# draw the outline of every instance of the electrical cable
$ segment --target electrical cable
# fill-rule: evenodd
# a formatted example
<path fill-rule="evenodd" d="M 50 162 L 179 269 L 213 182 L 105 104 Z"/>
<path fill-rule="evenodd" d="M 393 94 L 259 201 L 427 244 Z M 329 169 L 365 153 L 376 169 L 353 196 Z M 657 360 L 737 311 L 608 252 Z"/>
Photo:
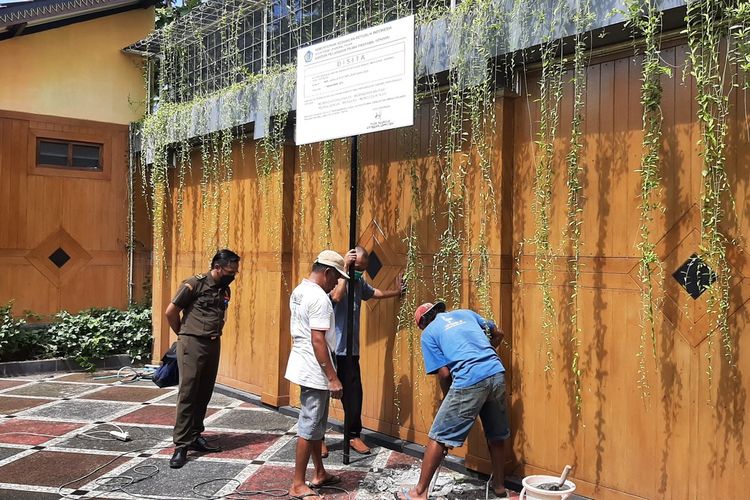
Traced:
<path fill-rule="evenodd" d="M 236 489 L 229 493 L 221 496 L 211 495 L 205 495 L 196 490 L 201 486 L 219 481 L 232 482 L 236 482 L 238 488 L 241 484 L 241 482 L 235 478 L 216 478 L 198 483 L 192 487 L 192 492 L 197 495 L 207 500 L 228 499 L 239 497 L 248 497 L 261 495 L 274 498 L 283 498 L 289 496 L 288 490 L 282 489 L 252 490 L 242 490 Z"/>
<path fill-rule="evenodd" d="M 119 439 L 113 436 L 112 431 L 102 430 L 90 430 L 77 434 L 76 437 L 88 438 L 91 439 L 105 441 L 126 441 L 129 439 Z M 127 435 L 129 434 L 125 431 L 118 425 L 110 423 L 105 423 L 103 424 L 98 424 L 101 426 L 109 426 L 114 428 L 122 435 Z M 98 434 L 106 434 L 106 436 L 101 438 Z"/>
<path fill-rule="evenodd" d="M 93 481 L 98 487 L 109 488 L 105 490 L 94 490 L 101 494 L 119 492 L 135 498 L 167 500 L 183 500 L 183 497 L 172 497 L 144 495 L 128 491 L 124 489 L 154 477 L 160 472 L 159 466 L 152 464 L 140 464 L 130 469 L 129 475 L 123 474 L 99 477 Z M 226 494 L 220 495 L 207 495 L 198 491 L 200 487 L 220 481 L 237 483 L 236 487 L 240 486 L 241 482 L 235 478 L 215 478 L 192 485 L 191 491 L 196 495 L 206 500 L 235 500 L 255 496 L 261 496 L 275 498 L 283 498 L 289 496 L 288 490 L 277 488 L 262 490 L 242 490 L 236 489 Z M 67 482 L 59 486 L 57 494 L 66 499 L 81 499 L 78 495 L 74 496 L 61 492 L 65 487 L 69 485 L 85 479 L 114 463 L 118 460 L 132 453 L 142 453 L 146 451 L 162 448 L 159 442 L 153 446 L 124 451 L 109 461 L 101 465 L 84 475 Z M 76 437 L 108 441 L 121 441 L 113 437 L 101 437 L 97 434 L 111 431 L 94 429 L 86 432 L 77 434 Z M 133 441 L 141 441 L 147 438 L 160 440 L 158 437 L 152 436 L 141 427 L 132 425 L 128 430 L 137 429 L 143 433 L 145 437 L 133 438 Z M 326 488 L 344 492 L 349 498 L 352 494 L 345 489 L 333 486 L 325 486 L 317 489 Z M 119 433 L 126 433 L 123 428 L 115 424 L 106 423 L 99 426 L 108 426 L 116 428 Z"/>
<path fill-rule="evenodd" d="M 132 497 L 151 500 L 184 500 L 183 497 L 173 497 L 142 495 L 124 489 L 154 477 L 160 472 L 159 466 L 152 464 L 140 464 L 130 469 L 130 475 L 123 474 L 108 476 L 101 476 L 93 481 L 99 487 L 109 488 L 105 491 L 95 490 L 98 494 L 105 494 L 119 492 Z M 279 488 L 274 488 L 263 490 L 242 490 L 236 489 L 223 495 L 207 495 L 198 491 L 200 487 L 220 481 L 228 483 L 235 482 L 237 488 L 242 484 L 235 478 L 214 478 L 194 484 L 191 488 L 192 493 L 206 500 L 240 500 L 244 498 L 255 496 L 261 496 L 273 498 L 283 498 L 290 496 L 288 490 Z M 111 460 L 101 465 L 84 475 L 60 485 L 57 492 L 62 499 L 81 499 L 80 495 L 72 496 L 61 491 L 67 486 L 87 478 L 132 453 L 139 453 L 162 448 L 158 443 L 153 446 L 125 451 L 116 456 Z M 104 441 L 124 441 L 113 436 L 113 431 L 96 428 L 77 434 L 76 437 Z M 139 441 L 151 439 L 161 442 L 161 438 L 150 434 L 143 428 L 139 426 L 128 426 L 128 431 L 136 429 L 143 433 L 143 437 L 133 438 L 119 425 L 112 423 L 104 423 L 98 425 L 113 427 L 119 434 L 129 436 L 126 440 Z M 110 384 L 134 382 L 145 375 L 130 366 L 124 366 L 119 369 L 117 374 L 98 378 L 121 378 L 124 371 L 132 372 L 131 378 Z M 61 436 L 24 432 L 8 432 L 0 434 L 17 434 L 56 438 Z M 334 486 L 323 486 L 315 489 L 329 489 L 344 492 L 349 499 L 352 495 L 348 490 Z M 207 441 L 219 440 L 219 436 L 210 436 Z M 103 438 L 100 434 L 106 434 Z"/>
<path fill-rule="evenodd" d="M 10 432 L 6 432 L 0 433 L 0 436 L 5 435 L 24 435 L 44 437 L 51 438 L 57 438 L 61 436 L 56 435 L 44 434 L 31 432 L 19 431 L 8 431 Z"/>
<path fill-rule="evenodd" d="M 343 488 L 336 486 L 331 485 L 329 486 L 325 486 L 313 487 L 312 489 L 317 492 L 318 490 L 322 490 L 325 489 L 338 491 L 342 492 L 347 495 L 347 498 L 351 498 L 351 492 Z"/>
<path fill-rule="evenodd" d="M 122 366 L 118 371 L 116 375 L 118 379 L 122 377 L 125 379 L 119 382 L 123 384 L 132 383 L 138 380 L 144 376 L 141 373 L 131 366 Z M 123 371 L 130 371 L 131 373 L 129 379 L 122 375 Z"/>

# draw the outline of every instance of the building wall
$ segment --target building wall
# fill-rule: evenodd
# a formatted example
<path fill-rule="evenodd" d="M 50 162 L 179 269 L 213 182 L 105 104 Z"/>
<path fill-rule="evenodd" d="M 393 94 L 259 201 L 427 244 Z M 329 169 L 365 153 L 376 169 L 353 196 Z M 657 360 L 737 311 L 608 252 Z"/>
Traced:
<path fill-rule="evenodd" d="M 148 7 L 0 41 L 0 60 L 4 67 L 0 74 L 0 275 L 0 303 L 14 301 L 14 313 L 21 314 L 25 309 L 46 315 L 62 310 L 75 311 L 92 307 L 126 307 L 128 295 L 127 220 L 128 150 L 128 123 L 142 118 L 145 91 L 140 58 L 122 53 L 122 48 L 143 37 L 153 28 L 154 10 Z M 103 145 L 103 171 L 98 173 L 36 167 L 36 137 L 98 143 Z M 134 299 L 144 300 L 143 284 L 150 274 L 150 231 L 144 203 L 140 198 L 136 215 L 136 243 L 134 265 Z M 61 247 L 71 259 L 58 269 L 47 257 Z M 142 190 L 136 186 L 135 194 L 138 198 Z"/>
<path fill-rule="evenodd" d="M 122 48 L 142 38 L 152 30 L 154 25 L 154 8 L 139 9 L 0 41 L 0 60 L 3 69 L 0 73 L 0 109 L 46 115 L 84 119 L 117 124 L 127 124 L 142 118 L 145 90 L 141 58 L 123 53 Z"/>
<path fill-rule="evenodd" d="M 14 300 L 14 312 L 18 314 L 27 309 L 42 314 L 52 314 L 60 310 L 76 311 L 92 307 L 127 307 L 127 155 L 128 130 L 126 126 L 45 116 L 0 111 L 0 235 L 0 304 Z M 74 139 L 103 144 L 103 172 L 85 172 L 36 167 L 36 137 L 55 139 Z M 48 258 L 59 247 L 71 258 L 59 269 Z"/>
<path fill-rule="evenodd" d="M 665 273 L 655 284 L 657 306 L 656 359 L 647 348 L 649 397 L 644 399 L 638 386 L 638 346 L 641 334 L 638 240 L 640 179 L 637 170 L 642 153 L 641 60 L 628 49 L 592 60 L 587 70 L 583 145 L 583 211 L 579 318 L 583 399 L 580 417 L 576 413 L 571 364 L 569 249 L 562 238 L 567 225 L 565 170 L 572 118 L 571 74 L 567 74 L 555 155 L 551 245 L 556 250 L 554 292 L 558 317 L 552 335 L 553 371 L 545 371 L 545 341 L 541 332 L 542 293 L 534 261 L 533 183 L 537 163 L 538 75 L 530 74 L 520 97 L 499 95 L 496 111 L 497 133 L 493 143 L 492 174 L 498 211 L 488 219 L 492 315 L 504 329 L 509 344 L 499 351 L 507 370 L 512 436 L 507 468 L 521 474 L 559 473 L 567 463 L 575 466 L 572 476 L 581 494 L 599 499 L 670 498 L 743 498 L 748 470 L 745 416 L 748 411 L 747 332 L 750 267 L 742 249 L 749 231 L 747 158 L 750 149 L 744 92 L 733 93 L 727 168 L 735 204 L 723 228 L 739 245 L 728 255 L 734 274 L 730 323 L 736 358 L 730 367 L 721 354 L 721 339 L 713 337 L 714 380 L 709 386 L 706 363 L 710 333 L 705 296 L 693 301 L 671 276 L 700 246 L 701 161 L 694 86 L 677 71 L 664 78 L 661 206 L 651 227 Z M 291 289 L 308 274 L 315 255 L 323 248 L 321 171 L 319 146 L 284 149 L 284 165 L 264 188 L 257 178 L 253 143 L 235 152 L 235 176 L 219 211 L 229 215 L 228 245 L 243 257 L 223 342 L 220 381 L 261 395 L 269 404 L 298 404 L 298 391 L 282 379 L 289 349 L 288 298 Z M 442 109 L 427 101 L 417 110 L 415 128 L 370 134 L 360 137 L 359 241 L 377 252 L 385 266 L 373 283 L 385 289 L 406 263 L 406 243 L 412 209 L 410 168 L 415 167 L 420 203 L 415 225 L 422 266 L 418 302 L 433 299 L 433 262 L 445 224 L 445 191 L 440 179 L 441 161 L 434 151 Z M 440 400 L 437 380 L 423 374 L 418 335 L 397 325 L 398 300 L 386 300 L 363 305 L 362 352 L 365 427 L 423 444 Z M 210 256 L 201 247 L 200 156 L 195 155 L 180 238 L 172 224 L 167 266 L 161 280 L 155 280 L 156 341 L 154 357 L 158 359 L 172 340 L 159 316 L 180 280 L 207 267 Z M 471 266 L 481 214 L 477 207 L 479 195 L 487 187 L 474 169 L 467 174 L 463 208 L 465 244 L 461 307 L 479 308 Z M 337 141 L 334 170 L 331 247 L 343 253 L 348 245 L 349 143 Z M 486 445 L 477 425 L 465 446 L 454 450 L 471 467 L 489 472 Z M 682 67 L 688 47 L 674 43 L 661 47 L 665 63 Z M 337 402 L 332 416 L 342 417 Z"/>

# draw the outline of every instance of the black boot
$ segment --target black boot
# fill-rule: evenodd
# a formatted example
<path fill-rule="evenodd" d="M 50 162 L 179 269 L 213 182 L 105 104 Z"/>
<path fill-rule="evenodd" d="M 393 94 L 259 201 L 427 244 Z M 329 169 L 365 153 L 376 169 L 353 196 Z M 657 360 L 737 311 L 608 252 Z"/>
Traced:
<path fill-rule="evenodd" d="M 177 469 L 183 467 L 187 461 L 187 454 L 188 450 L 186 446 L 181 446 L 176 448 L 169 462 L 170 468 Z"/>
<path fill-rule="evenodd" d="M 220 447 L 211 445 L 204 437 L 198 436 L 194 442 L 190 445 L 190 449 L 192 450 L 204 452 L 210 452 L 210 453 L 223 451 Z"/>

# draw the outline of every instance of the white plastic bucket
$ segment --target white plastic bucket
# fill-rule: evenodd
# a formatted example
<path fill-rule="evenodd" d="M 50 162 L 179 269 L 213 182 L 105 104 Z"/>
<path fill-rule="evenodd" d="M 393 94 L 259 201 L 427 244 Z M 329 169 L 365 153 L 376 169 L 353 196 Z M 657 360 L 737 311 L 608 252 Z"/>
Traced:
<path fill-rule="evenodd" d="M 552 491 L 540 489 L 536 486 L 546 483 L 558 483 L 560 478 L 555 476 L 545 475 L 532 475 L 526 477 L 522 480 L 523 488 L 520 494 L 519 500 L 564 500 L 571 496 L 575 489 L 575 484 L 567 479 L 564 483 L 568 488 L 563 491 Z"/>

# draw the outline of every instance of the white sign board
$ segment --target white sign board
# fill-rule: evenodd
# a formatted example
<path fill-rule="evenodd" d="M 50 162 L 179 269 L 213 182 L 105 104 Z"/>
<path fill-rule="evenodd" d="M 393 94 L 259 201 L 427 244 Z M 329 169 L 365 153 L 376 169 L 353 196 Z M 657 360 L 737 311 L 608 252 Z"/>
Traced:
<path fill-rule="evenodd" d="M 297 78 L 296 141 L 298 145 L 413 125 L 414 103 L 414 17 L 411 16 L 314 45 L 298 49 Z"/>

